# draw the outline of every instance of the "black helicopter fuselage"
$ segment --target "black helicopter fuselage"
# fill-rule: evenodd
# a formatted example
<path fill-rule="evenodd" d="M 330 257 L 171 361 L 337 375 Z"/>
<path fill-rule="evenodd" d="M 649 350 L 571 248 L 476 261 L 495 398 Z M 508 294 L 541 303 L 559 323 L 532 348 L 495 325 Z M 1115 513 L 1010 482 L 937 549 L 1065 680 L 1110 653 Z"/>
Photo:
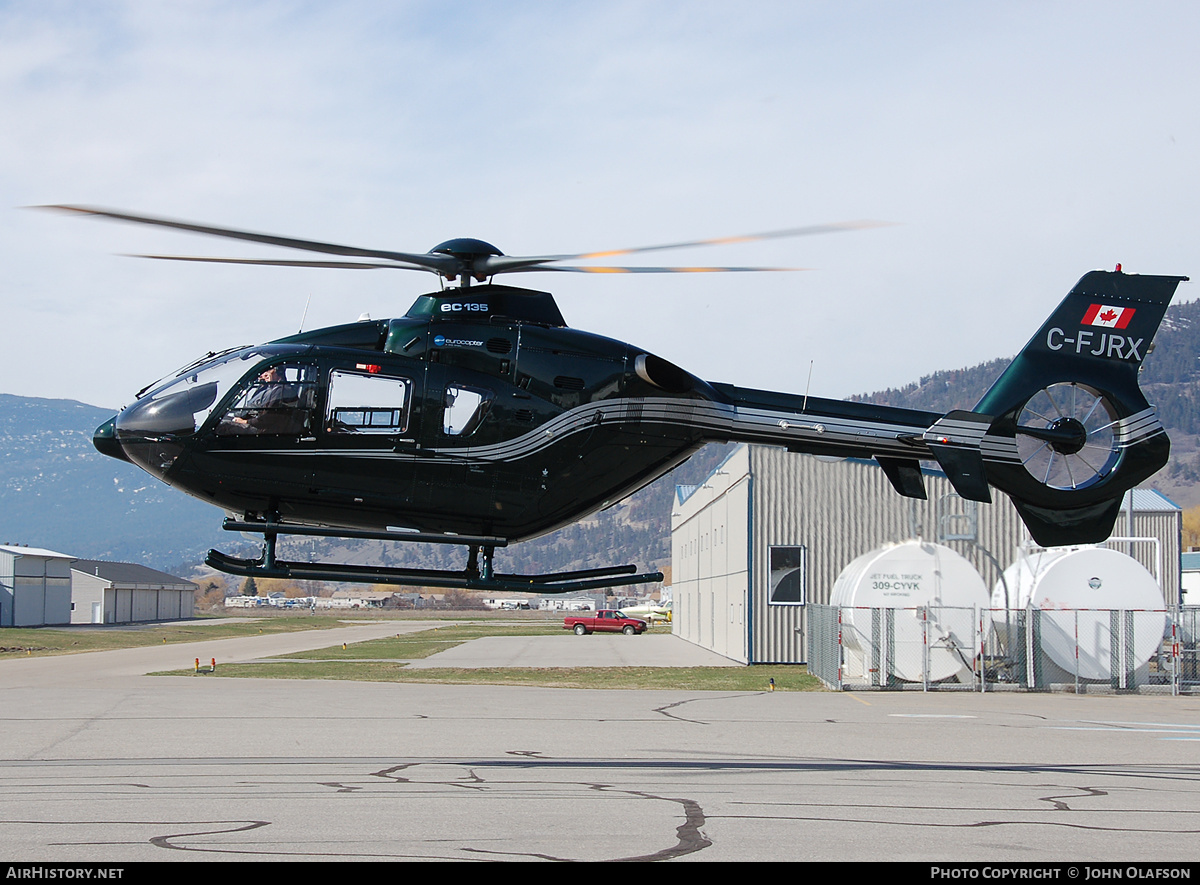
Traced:
<path fill-rule="evenodd" d="M 797 450 L 836 455 L 912 454 L 912 444 L 897 437 L 922 433 L 938 415 L 712 385 L 634 346 L 567 327 L 550 294 L 488 284 L 421 297 L 405 317 L 331 327 L 200 360 L 146 393 L 96 433 L 99 450 L 132 461 L 174 486 L 239 515 L 346 528 L 489 536 L 515 541 L 543 534 L 617 501 L 678 465 L 706 442 L 736 439 L 784 444 Z M 850 433 L 832 432 L 831 421 L 856 425 Z"/>
<path fill-rule="evenodd" d="M 134 462 L 171 484 L 243 518 L 270 537 L 281 526 L 401 533 L 486 549 L 543 534 L 615 502 L 679 464 L 706 442 L 751 441 L 818 455 L 874 458 L 899 494 L 924 498 L 921 462 L 935 461 L 964 499 L 991 501 L 990 486 L 1009 494 L 1034 538 L 1041 544 L 1097 543 L 1110 534 L 1124 492 L 1165 464 L 1170 444 L 1154 409 L 1140 392 L 1137 373 L 1180 278 L 1092 271 L 1082 278 L 974 409 L 939 414 L 708 383 L 633 345 L 568 328 L 549 293 L 493 285 L 459 288 L 421 297 L 403 318 L 333 327 L 207 357 L 152 388 L 95 433 L 99 450 Z"/>

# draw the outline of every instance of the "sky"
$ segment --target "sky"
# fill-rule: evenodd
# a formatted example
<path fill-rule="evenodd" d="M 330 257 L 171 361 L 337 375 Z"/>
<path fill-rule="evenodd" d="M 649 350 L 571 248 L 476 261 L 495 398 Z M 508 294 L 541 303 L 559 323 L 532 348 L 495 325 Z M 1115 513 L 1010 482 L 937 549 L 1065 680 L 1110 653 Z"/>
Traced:
<path fill-rule="evenodd" d="M 1014 355 L 1082 274 L 1094 268 L 1200 276 L 1200 67 L 1195 60 L 1200 4 L 1179 2 L 607 2 L 216 2 L 0 0 L 0 304 L 6 333 L 0 351 L 0 392 L 121 407 L 144 385 L 207 352 L 355 319 L 402 315 L 417 295 L 439 288 L 433 275 L 390 270 L 352 271 L 183 264 L 123 257 L 127 252 L 302 258 L 302 253 L 22 208 L 53 203 L 86 204 L 370 248 L 423 251 L 451 237 L 479 237 L 512 255 L 574 253 L 870 219 L 891 224 L 860 231 L 650 254 L 645 262 L 810 267 L 800 274 L 512 275 L 503 282 L 552 290 L 569 325 L 633 343 L 709 380 L 836 398 L 905 384 L 929 373 Z M 1196 284 L 1182 285 L 1177 300 L 1200 298 Z"/>

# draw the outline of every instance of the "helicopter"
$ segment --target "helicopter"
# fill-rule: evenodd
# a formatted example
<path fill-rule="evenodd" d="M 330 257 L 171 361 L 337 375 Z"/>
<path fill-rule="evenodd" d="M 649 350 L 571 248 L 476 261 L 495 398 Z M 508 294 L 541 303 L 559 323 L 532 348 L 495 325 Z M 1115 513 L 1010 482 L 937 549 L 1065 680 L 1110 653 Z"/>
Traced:
<path fill-rule="evenodd" d="M 639 347 L 569 327 L 550 292 L 493 283 L 499 274 L 538 272 L 616 273 L 745 272 L 786 268 L 579 266 L 563 262 L 668 249 L 854 229 L 873 222 L 820 225 L 758 235 L 570 255 L 510 256 L 481 239 L 451 239 L 424 253 L 365 249 L 85 206 L 59 205 L 44 208 L 324 254 L 322 259 L 294 260 L 144 255 L 155 259 L 298 267 L 403 269 L 434 273 L 446 282 L 397 318 L 336 325 L 205 356 L 146 388 L 93 434 L 95 447 L 227 512 L 224 529 L 263 536 L 262 554 L 251 560 L 209 550 L 207 564 L 235 575 L 558 593 L 662 580 L 662 574 L 626 566 L 532 575 L 498 573 L 493 566 L 495 549 L 550 532 L 618 502 L 671 470 L 708 443 L 745 442 L 785 447 L 789 452 L 875 460 L 899 495 L 926 498 L 920 462 L 937 462 L 960 497 L 990 503 L 993 487 L 1011 498 L 1034 540 L 1043 546 L 1097 543 L 1110 536 L 1124 493 L 1166 465 L 1171 446 L 1166 431 L 1138 385 L 1138 372 L 1178 284 L 1189 278 L 1091 270 L 1081 278 L 975 407 L 944 414 L 711 383 Z M 464 569 L 424 569 L 284 561 L 276 555 L 279 535 L 451 544 L 467 548 Z"/>

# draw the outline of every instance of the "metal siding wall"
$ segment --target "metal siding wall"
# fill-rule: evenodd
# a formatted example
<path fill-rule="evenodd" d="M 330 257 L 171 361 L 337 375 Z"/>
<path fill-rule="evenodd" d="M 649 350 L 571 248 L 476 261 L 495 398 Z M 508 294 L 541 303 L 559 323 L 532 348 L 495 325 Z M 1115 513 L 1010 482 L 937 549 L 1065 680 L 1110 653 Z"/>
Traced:
<path fill-rule="evenodd" d="M 827 604 L 836 576 L 856 557 L 883 544 L 913 538 L 913 513 L 923 538 L 936 538 L 937 514 L 944 497 L 954 492 L 944 476 L 925 476 L 928 500 L 906 499 L 895 492 L 881 470 L 872 462 L 845 461 L 832 464 L 779 449 L 756 447 L 752 449 L 752 471 L 756 484 L 752 533 L 753 573 L 753 661 L 795 663 L 806 661 L 804 607 L 768 605 L 768 548 L 773 545 L 804 545 L 807 549 L 807 602 Z M 998 494 L 996 503 L 979 505 L 979 543 L 1005 566 L 1012 560 L 1024 529 L 1008 497 Z M 974 544 L 952 541 L 948 545 L 966 557 L 979 570 L 989 588 L 1000 575 Z"/>
<path fill-rule="evenodd" d="M 1159 539 L 1162 557 L 1160 582 L 1167 605 L 1178 605 L 1181 588 L 1181 545 L 1182 511 L 1134 511 L 1132 537 L 1154 537 Z M 1144 544 L 1133 544 L 1133 556 L 1152 574 L 1156 574 L 1154 551 Z M 1129 529 L 1126 511 L 1123 510 L 1116 523 L 1114 536 L 1126 537 Z M 1109 546 L 1129 554 L 1129 545 L 1113 541 Z"/>

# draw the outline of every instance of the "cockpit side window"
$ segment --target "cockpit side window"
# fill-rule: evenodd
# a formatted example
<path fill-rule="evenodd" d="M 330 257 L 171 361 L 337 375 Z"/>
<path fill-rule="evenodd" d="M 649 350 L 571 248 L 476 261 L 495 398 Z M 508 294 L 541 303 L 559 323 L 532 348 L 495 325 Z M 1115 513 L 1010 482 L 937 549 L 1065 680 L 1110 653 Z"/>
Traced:
<path fill-rule="evenodd" d="M 445 392 L 443 420 L 443 433 L 452 436 L 465 436 L 474 431 L 486 415 L 490 406 L 492 395 L 490 391 L 457 385 L 448 385 Z"/>
<path fill-rule="evenodd" d="M 373 434 L 396 435 L 406 432 L 411 394 L 411 381 L 406 378 L 335 369 L 330 372 L 330 386 L 327 403 L 326 427 L 329 432 L 340 434 Z"/>
<path fill-rule="evenodd" d="M 311 365 L 277 364 L 266 368 L 250 380 L 237 395 L 222 417 L 217 429 L 218 435 L 301 435 L 311 433 L 317 392 L 316 369 Z"/>

